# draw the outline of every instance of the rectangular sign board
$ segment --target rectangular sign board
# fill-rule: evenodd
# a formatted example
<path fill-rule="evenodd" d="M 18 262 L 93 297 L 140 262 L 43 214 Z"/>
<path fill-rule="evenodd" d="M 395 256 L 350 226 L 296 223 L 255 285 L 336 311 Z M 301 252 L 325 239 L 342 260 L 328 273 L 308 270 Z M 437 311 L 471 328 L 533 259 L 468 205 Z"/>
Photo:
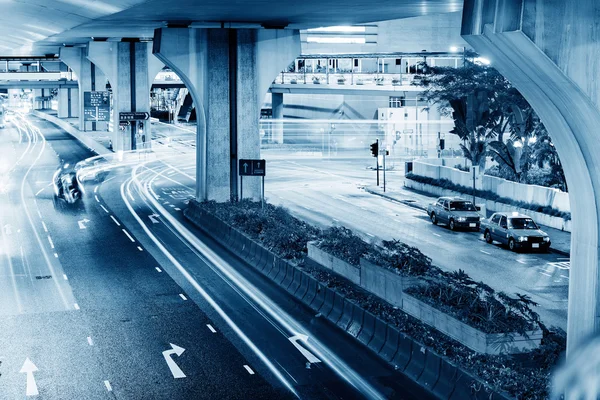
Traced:
<path fill-rule="evenodd" d="M 119 120 L 122 121 L 143 120 L 147 120 L 150 118 L 150 114 L 147 112 L 120 112 L 119 115 Z"/>
<path fill-rule="evenodd" d="M 84 94 L 84 121 L 110 121 L 110 94 L 106 91 L 86 91 Z"/>
<path fill-rule="evenodd" d="M 239 159 L 239 176 L 265 176 L 266 172 L 266 160 L 262 159 Z"/>

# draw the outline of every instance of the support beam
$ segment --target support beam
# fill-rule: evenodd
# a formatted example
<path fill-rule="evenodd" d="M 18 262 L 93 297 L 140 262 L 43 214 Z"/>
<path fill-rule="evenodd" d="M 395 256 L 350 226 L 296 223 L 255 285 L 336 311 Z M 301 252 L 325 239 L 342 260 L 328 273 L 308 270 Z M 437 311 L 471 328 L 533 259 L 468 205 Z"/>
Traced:
<path fill-rule="evenodd" d="M 300 40 L 298 31 L 282 30 L 162 28 L 155 30 L 153 53 L 179 75 L 189 89 L 195 104 L 197 117 L 196 170 L 197 185 L 196 196 L 199 201 L 210 200 L 224 201 L 239 198 L 239 184 L 237 166 L 239 158 L 260 158 L 260 139 L 258 125 L 261 107 L 265 96 L 275 76 L 300 54 Z M 244 182 L 244 197 L 256 199 L 260 198 L 260 182 L 258 178 L 247 178 Z"/>
<path fill-rule="evenodd" d="M 569 286 L 567 349 L 569 354 L 587 335 L 600 333 L 600 270 L 599 266 L 600 248 L 600 154 L 597 150 L 598 136 L 597 131 L 600 124 L 600 80 L 600 64 L 590 61 L 600 57 L 600 32 L 596 27 L 600 14 L 596 0 L 582 0 L 575 2 L 559 2 L 552 0 L 539 0 L 535 2 L 520 0 L 465 0 L 462 35 L 477 51 L 491 60 L 493 65 L 520 91 L 540 116 L 551 136 L 562 161 L 569 188 L 569 197 L 572 211 L 571 262 Z"/>

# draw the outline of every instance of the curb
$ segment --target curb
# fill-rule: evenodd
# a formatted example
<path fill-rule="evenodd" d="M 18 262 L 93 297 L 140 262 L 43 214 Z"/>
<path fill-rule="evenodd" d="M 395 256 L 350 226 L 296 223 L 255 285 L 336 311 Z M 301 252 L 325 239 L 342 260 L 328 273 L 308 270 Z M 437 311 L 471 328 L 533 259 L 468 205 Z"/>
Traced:
<path fill-rule="evenodd" d="M 370 189 L 365 187 L 364 190 L 369 193 L 383 198 L 389 201 L 411 207 L 417 209 L 422 210 L 426 212 L 427 208 L 419 205 L 415 203 L 408 201 L 399 200 L 390 196 Z M 555 247 L 550 247 L 550 252 L 568 257 L 570 257 L 570 252 L 554 248 Z"/>
<path fill-rule="evenodd" d="M 441 399 L 511 399 L 505 394 L 491 391 L 479 380 L 401 332 L 396 328 L 329 288 L 301 269 L 277 256 L 232 227 L 199 207 L 194 199 L 184 211 L 184 216 L 204 232 L 253 267 L 257 269 L 332 324 L 342 329 L 383 360 L 415 382 L 424 389 Z"/>

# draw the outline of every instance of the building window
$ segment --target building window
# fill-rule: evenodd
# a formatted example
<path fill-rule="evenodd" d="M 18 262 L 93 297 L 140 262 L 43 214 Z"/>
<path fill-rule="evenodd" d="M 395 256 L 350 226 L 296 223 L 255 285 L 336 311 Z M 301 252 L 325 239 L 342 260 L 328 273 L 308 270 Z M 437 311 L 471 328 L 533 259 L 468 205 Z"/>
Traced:
<path fill-rule="evenodd" d="M 400 108 L 404 106 L 404 98 L 402 97 L 390 96 L 389 99 L 389 108 Z"/>

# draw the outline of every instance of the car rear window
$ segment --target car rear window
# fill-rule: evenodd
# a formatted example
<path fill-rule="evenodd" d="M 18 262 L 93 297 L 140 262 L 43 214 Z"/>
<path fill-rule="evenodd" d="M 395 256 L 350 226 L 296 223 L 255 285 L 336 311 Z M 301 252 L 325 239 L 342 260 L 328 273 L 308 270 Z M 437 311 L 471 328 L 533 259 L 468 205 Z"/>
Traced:
<path fill-rule="evenodd" d="M 475 207 L 474 206 L 471 202 L 461 201 L 454 201 L 450 203 L 450 210 L 455 211 L 476 211 Z"/>

